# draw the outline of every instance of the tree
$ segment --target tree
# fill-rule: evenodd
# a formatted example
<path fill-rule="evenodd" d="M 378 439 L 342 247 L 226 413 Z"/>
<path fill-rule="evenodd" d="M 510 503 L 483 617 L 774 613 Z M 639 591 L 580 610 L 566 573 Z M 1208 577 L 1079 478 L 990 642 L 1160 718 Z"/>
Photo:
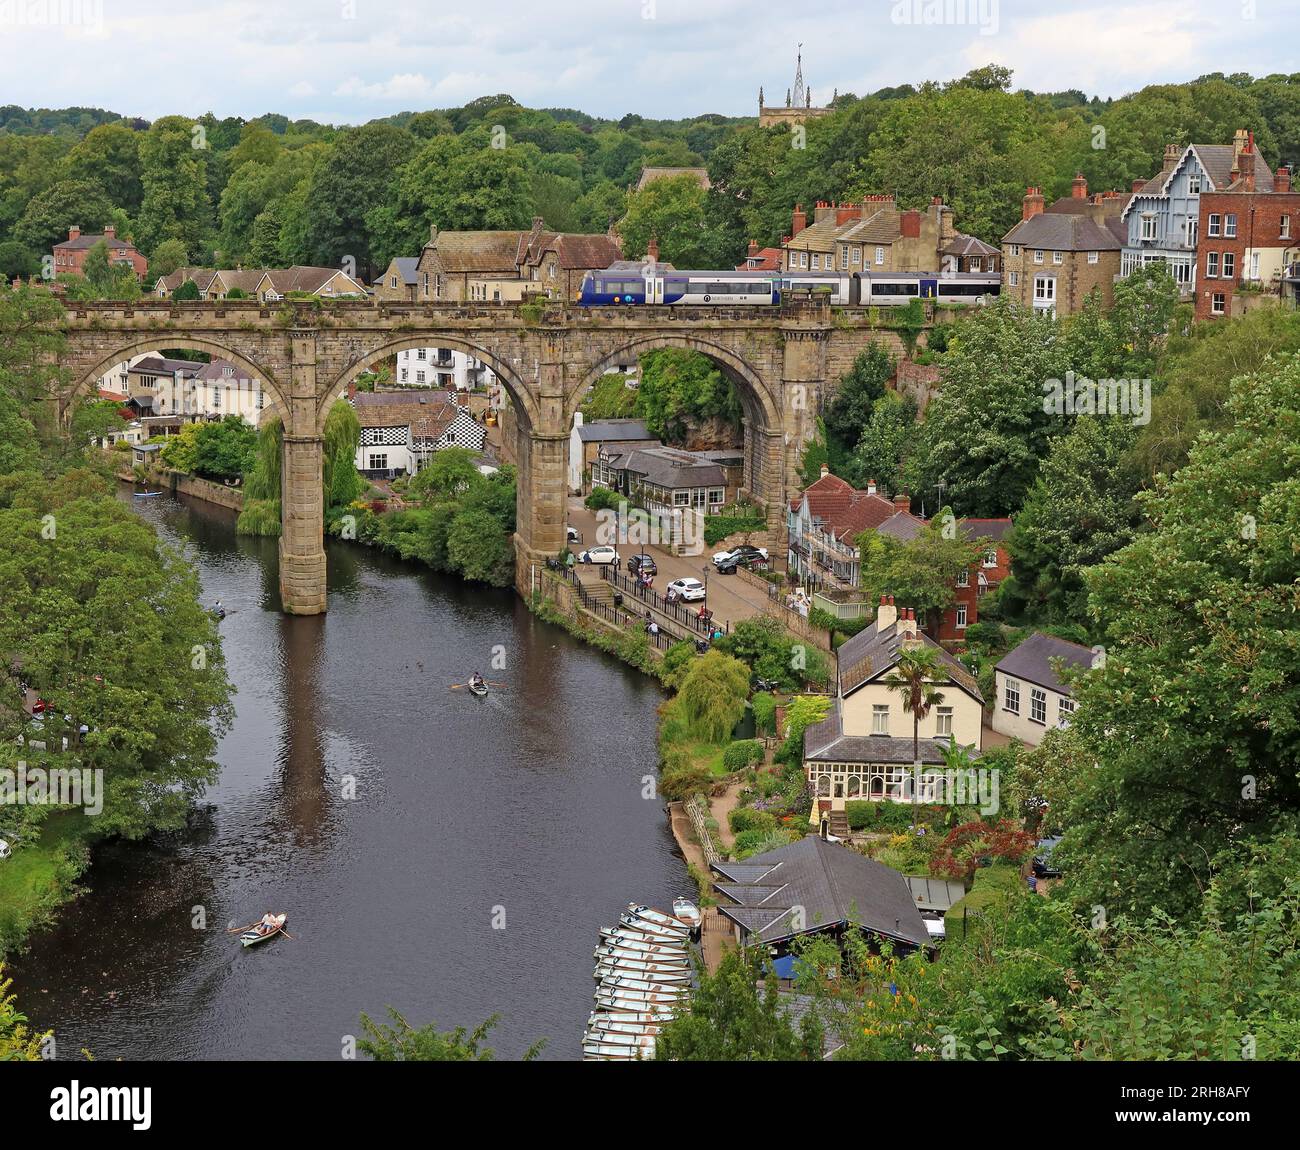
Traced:
<path fill-rule="evenodd" d="M 895 666 L 882 682 L 901 697 L 904 713 L 913 716 L 913 752 L 914 776 L 912 788 L 913 808 L 919 803 L 919 780 L 921 765 L 919 746 L 919 723 L 928 716 L 932 708 L 943 702 L 944 696 L 935 684 L 946 680 L 935 650 L 928 646 L 921 645 L 912 647 L 904 646 L 899 650 Z"/>
<path fill-rule="evenodd" d="M 706 207 L 707 193 L 694 176 L 682 175 L 657 179 L 628 195 L 626 214 L 617 226 L 629 258 L 638 258 L 646 254 L 651 240 L 657 238 L 661 258 L 682 267 L 707 267 L 728 266 L 729 245 L 720 242 L 716 231 L 710 228 Z"/>
<path fill-rule="evenodd" d="M 960 575 L 975 564 L 982 550 L 979 542 L 965 537 L 950 509 L 944 508 L 911 539 L 903 540 L 871 529 L 859 536 L 860 580 L 869 602 L 878 601 L 880 595 L 889 594 L 918 611 L 928 625 L 933 615 L 950 608 L 955 600 L 954 588 Z"/>
<path fill-rule="evenodd" d="M 851 368 L 840 380 L 833 398 L 826 406 L 823 417 L 833 457 L 842 458 L 852 454 L 868 425 L 875 403 L 884 396 L 888 382 L 894 377 L 895 358 L 881 345 L 874 342 L 856 357 Z"/>
<path fill-rule="evenodd" d="M 764 956 L 732 949 L 725 952 L 716 973 L 701 972 L 698 986 L 689 995 L 689 1008 L 662 1027 L 656 1044 L 655 1059 L 665 1061 L 749 1062 L 754 1061 L 813 1061 L 822 1058 L 822 1029 L 815 1012 L 809 1012 L 797 1031 L 782 1006 L 775 978 Z"/>
<path fill-rule="evenodd" d="M 909 485 L 906 478 L 919 432 L 916 403 L 912 398 L 889 390 L 873 403 L 869 419 L 845 468 L 846 478 L 860 489 L 870 482 L 877 482 L 885 494 L 907 490 Z"/>
<path fill-rule="evenodd" d="M 344 399 L 336 400 L 327 417 L 323 433 L 323 482 L 326 507 L 345 507 L 361 496 L 368 485 L 357 471 L 355 460 L 361 436 L 361 428 L 354 407 Z"/>
<path fill-rule="evenodd" d="M 200 424 L 194 440 L 194 472 L 203 477 L 220 481 L 239 479 L 254 466 L 257 450 L 257 432 L 238 415 L 229 414 L 219 421 Z"/>
<path fill-rule="evenodd" d="M 465 448 L 448 447 L 434 453 L 429 461 L 412 480 L 409 491 L 412 496 L 438 501 L 463 495 L 483 480 L 475 462 L 474 453 Z"/>
<path fill-rule="evenodd" d="M 1090 613 L 1104 628 L 1105 657 L 1073 687 L 1079 708 L 1058 743 L 1054 760 L 1076 765 L 1069 785 L 1046 791 L 1055 821 L 1066 828 L 1063 857 L 1075 903 L 1145 916 L 1158 906 L 1179 918 L 1198 906 L 1218 852 L 1255 837 L 1268 837 L 1279 819 L 1295 819 L 1300 808 L 1300 667 L 1294 653 L 1295 556 L 1300 395 L 1300 363 L 1272 362 L 1232 384 L 1228 406 L 1232 427 L 1206 436 L 1192 449 L 1187 466 L 1137 499 L 1151 528 L 1087 573 Z"/>
<path fill-rule="evenodd" d="M 749 693 L 750 675 L 749 668 L 739 660 L 718 650 L 710 650 L 691 665 L 683 679 L 673 705 L 679 711 L 689 730 L 695 737 L 711 743 L 721 743 L 728 739 L 743 715 Z"/>
<path fill-rule="evenodd" d="M 1132 540 L 1139 519 L 1135 502 L 1137 484 L 1128 461 L 1137 432 L 1127 419 L 1081 416 L 1069 433 L 1055 440 L 1006 542 L 1012 558 L 1011 576 L 999 589 L 999 600 L 1007 614 L 1042 622 L 1084 621 L 1087 617 L 1086 571 Z"/>
<path fill-rule="evenodd" d="M 201 300 L 201 294 L 196 283 L 192 280 L 186 279 L 171 293 L 171 297 L 175 302 L 196 301 Z"/>
<path fill-rule="evenodd" d="M 490 1061 L 494 1059 L 493 1051 L 481 1045 L 499 1019 L 498 1015 L 491 1016 L 469 1033 L 462 1026 L 447 1032 L 438 1032 L 434 1023 L 418 1028 L 413 1027 L 391 1005 L 388 1009 L 392 1024 L 376 1023 L 363 1013 L 361 1017 L 362 1035 L 358 1042 L 358 1049 L 376 1061 Z M 524 1054 L 523 1061 L 533 1061 L 544 1047 L 544 1040 L 536 1043 Z"/>
<path fill-rule="evenodd" d="M 514 547 L 509 535 L 503 530 L 500 520 L 485 508 L 466 508 L 453 516 L 447 535 L 447 556 L 464 578 L 501 587 L 512 586 L 514 579 Z"/>
<path fill-rule="evenodd" d="M 188 263 L 188 253 L 184 243 L 177 239 L 168 239 L 159 244 L 149 262 L 147 282 L 151 285 L 156 283 L 157 279 L 170 275 Z"/>
<path fill-rule="evenodd" d="M 143 194 L 140 170 L 139 146 L 142 134 L 123 121 L 93 127 L 70 152 L 65 161 L 67 178 L 91 183 L 102 189 L 110 202 L 116 207 L 132 215 L 139 211 Z"/>
<path fill-rule="evenodd" d="M 1055 321 L 1002 297 L 956 327 L 941 365 L 943 387 L 928 405 L 922 431 L 924 478 L 927 486 L 943 482 L 956 510 L 980 517 L 1004 516 L 1020 507 L 1060 421 L 1045 410 L 1045 384 L 1064 379 L 1066 364 Z"/>
<path fill-rule="evenodd" d="M 35 251 L 18 241 L 2 241 L 0 245 L 0 278 L 7 282 L 15 277 L 26 278 L 37 274 L 41 269 L 41 259 Z"/>
<path fill-rule="evenodd" d="M 101 232 L 104 226 L 114 221 L 113 205 L 99 185 L 86 180 L 60 180 L 30 200 L 14 228 L 13 238 L 36 252 L 49 253 L 54 244 L 67 240 L 70 226 L 79 226 L 85 234 Z"/>
<path fill-rule="evenodd" d="M 212 222 L 212 211 L 207 190 L 207 152 L 193 122 L 182 116 L 166 116 L 154 122 L 139 143 L 143 195 L 137 223 L 139 246 L 152 252 L 166 239 L 176 239 L 183 243 L 190 258 L 196 261 L 204 252 Z"/>
<path fill-rule="evenodd" d="M 43 1059 L 43 1040 L 53 1032 L 34 1034 L 29 1031 L 27 1017 L 19 1012 L 15 1004 L 17 997 L 9 993 L 12 981 L 4 976 L 4 966 L 0 962 L 0 1062 L 27 1061 L 35 1062 Z"/>
<path fill-rule="evenodd" d="M 636 413 L 644 418 L 649 429 L 669 442 L 681 444 L 687 443 L 694 428 L 711 421 L 723 422 L 735 431 L 740 429 L 742 408 L 733 386 L 712 360 L 700 353 L 668 347 L 648 353 L 640 361 L 641 379 L 636 395 Z"/>

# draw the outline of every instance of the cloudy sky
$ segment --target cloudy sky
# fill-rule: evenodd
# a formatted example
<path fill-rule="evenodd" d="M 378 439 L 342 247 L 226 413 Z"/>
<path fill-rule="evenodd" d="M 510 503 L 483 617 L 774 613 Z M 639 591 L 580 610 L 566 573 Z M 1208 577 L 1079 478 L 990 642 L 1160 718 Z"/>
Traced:
<path fill-rule="evenodd" d="M 507 92 L 526 105 L 572 107 L 614 119 L 630 112 L 667 119 L 702 113 L 753 115 L 760 83 L 772 102 L 782 102 L 793 78 L 795 47 L 803 42 L 805 76 L 819 102 L 836 88 L 861 94 L 886 86 L 954 77 L 991 61 L 1013 68 L 1017 85 L 1040 90 L 1078 89 L 1105 96 L 1215 71 L 1300 72 L 1300 6 L 1293 0 L 830 0 L 804 5 L 748 0 L 430 0 L 211 0 L 189 5 L 171 0 L 0 0 L 0 102 L 40 106 L 90 105 L 151 119 L 167 113 L 253 116 L 269 111 L 335 123 L 356 123 L 404 110 L 455 106 L 482 95 Z"/>

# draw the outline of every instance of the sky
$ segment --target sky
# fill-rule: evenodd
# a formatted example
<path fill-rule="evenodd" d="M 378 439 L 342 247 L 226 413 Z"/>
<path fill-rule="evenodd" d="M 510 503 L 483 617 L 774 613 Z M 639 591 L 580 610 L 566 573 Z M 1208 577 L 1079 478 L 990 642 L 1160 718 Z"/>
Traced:
<path fill-rule="evenodd" d="M 268 111 L 330 123 L 360 123 L 401 111 L 456 106 L 480 96 L 507 93 L 528 107 L 570 107 L 615 120 L 628 113 L 673 119 L 708 113 L 755 115 L 760 84 L 770 103 L 782 104 L 793 81 L 796 48 L 803 44 L 804 75 L 816 103 L 825 103 L 836 89 L 861 95 L 883 87 L 951 79 L 991 62 L 1013 68 L 1015 86 L 1047 91 L 1078 88 L 1090 95 L 1118 96 L 1152 83 L 1185 81 L 1207 72 L 1300 73 L 1300 5 L 1294 0 L 828 0 L 799 5 L 748 0 L 480 0 L 468 2 L 388 0 L 0 0 L 0 102 L 34 107 L 95 106 L 150 119 L 169 114 L 255 117 Z"/>

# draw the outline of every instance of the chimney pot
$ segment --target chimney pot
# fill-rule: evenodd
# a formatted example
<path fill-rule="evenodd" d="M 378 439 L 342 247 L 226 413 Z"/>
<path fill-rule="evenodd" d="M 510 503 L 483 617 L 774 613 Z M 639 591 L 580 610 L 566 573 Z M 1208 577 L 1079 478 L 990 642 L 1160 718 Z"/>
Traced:
<path fill-rule="evenodd" d="M 877 486 L 876 481 L 873 479 L 868 481 L 867 488 L 868 494 L 873 495 L 877 494 Z"/>
<path fill-rule="evenodd" d="M 1026 193 L 1023 199 L 1022 220 L 1028 220 L 1039 214 L 1043 213 L 1045 205 L 1044 198 L 1039 188 L 1034 185 L 1026 189 Z"/>
<path fill-rule="evenodd" d="M 1072 197 L 1076 199 L 1088 199 L 1087 181 L 1082 173 L 1076 173 L 1072 183 Z"/>
<path fill-rule="evenodd" d="M 890 595 L 882 595 L 882 601 L 877 611 L 876 621 L 878 633 L 898 622 L 898 612 L 894 605 L 894 597 Z"/>
<path fill-rule="evenodd" d="M 1291 171 L 1287 166 L 1279 167 L 1275 175 L 1275 191 L 1283 193 L 1291 192 Z"/>
<path fill-rule="evenodd" d="M 893 499 L 893 503 L 896 510 L 906 511 L 910 509 L 910 495 L 905 492 L 901 492 L 894 495 Z"/>
<path fill-rule="evenodd" d="M 69 240 L 74 240 L 80 237 L 81 231 L 80 226 L 73 226 L 69 228 Z"/>
<path fill-rule="evenodd" d="M 823 478 L 827 477 L 829 474 L 829 469 L 827 464 L 822 464 L 820 468 L 820 477 Z"/>
<path fill-rule="evenodd" d="M 807 225 L 806 214 L 801 204 L 796 204 L 792 217 L 792 229 L 791 236 L 797 236 Z"/>

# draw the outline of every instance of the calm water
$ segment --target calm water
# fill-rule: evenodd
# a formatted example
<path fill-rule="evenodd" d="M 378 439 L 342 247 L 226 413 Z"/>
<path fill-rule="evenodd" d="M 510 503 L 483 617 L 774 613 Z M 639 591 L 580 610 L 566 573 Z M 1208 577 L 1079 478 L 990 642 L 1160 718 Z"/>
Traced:
<path fill-rule="evenodd" d="M 466 587 L 363 550 L 336 545 L 329 550 L 329 614 L 315 619 L 279 615 L 275 543 L 236 537 L 229 512 L 167 498 L 136 502 L 138 510 L 197 561 L 208 602 L 220 598 L 229 612 L 221 627 L 239 716 L 220 748 L 221 777 L 188 832 L 144 844 L 104 846 L 84 881 L 90 890 L 12 966 L 20 1002 L 36 1026 L 55 1028 L 61 1058 L 88 1047 L 98 1059 L 335 1059 L 363 1012 L 379 1018 L 390 1003 L 413 1023 L 472 1027 L 494 1011 L 503 1015 L 490 1043 L 499 1057 L 516 1058 L 538 1037 L 549 1040 L 543 1058 L 576 1058 L 593 991 L 592 958 L 598 932 L 632 898 L 662 905 L 689 888 L 660 805 L 640 798 L 641 778 L 654 770 L 655 707 L 662 697 L 652 682 L 531 617 L 513 593 Z M 267 910 L 288 912 L 291 935 L 245 951 L 223 928 L 252 922 Z M 481 700 L 449 687 L 476 669 L 508 686 Z M 208 929 L 191 926 L 195 906 L 207 907 Z M 507 668 L 491 670 L 492 648 L 504 647 Z M 356 798 L 343 798 L 347 777 L 355 779 Z"/>

